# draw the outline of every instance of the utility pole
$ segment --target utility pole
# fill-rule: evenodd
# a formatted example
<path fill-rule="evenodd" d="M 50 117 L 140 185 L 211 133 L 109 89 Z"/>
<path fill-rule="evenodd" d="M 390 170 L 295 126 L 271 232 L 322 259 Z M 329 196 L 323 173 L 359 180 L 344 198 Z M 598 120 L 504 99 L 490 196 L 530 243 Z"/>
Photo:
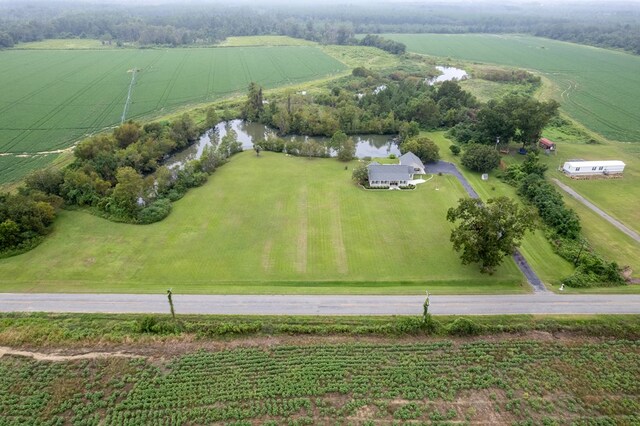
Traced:
<path fill-rule="evenodd" d="M 172 299 L 172 289 L 168 289 L 167 292 L 168 299 L 170 307 L 170 311 L 173 319 L 175 322 L 175 314 L 174 307 Z"/>

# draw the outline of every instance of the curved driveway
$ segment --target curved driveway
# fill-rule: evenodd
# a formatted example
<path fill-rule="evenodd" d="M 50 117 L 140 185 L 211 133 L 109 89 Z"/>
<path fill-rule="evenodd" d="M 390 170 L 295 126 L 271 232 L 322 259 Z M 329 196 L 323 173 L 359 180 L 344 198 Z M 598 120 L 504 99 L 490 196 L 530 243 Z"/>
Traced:
<path fill-rule="evenodd" d="M 439 161 L 428 165 L 427 168 L 430 173 L 440 173 L 453 175 L 458 179 L 468 194 L 472 198 L 480 198 L 479 196 L 468 181 L 457 168 L 455 164 L 443 161 Z M 535 293 L 539 293 L 548 292 L 548 290 L 540 279 L 528 263 L 520 251 L 516 249 L 513 255 L 514 261 L 532 287 Z"/>
<path fill-rule="evenodd" d="M 424 296 L 355 296 L 349 295 L 327 296 L 273 295 L 187 295 L 173 294 L 176 314 L 227 314 L 250 315 L 422 315 Z M 430 312 L 436 315 L 487 315 L 510 314 L 640 314 L 640 295 L 580 295 L 556 294 L 548 292 L 539 294 L 480 296 L 430 296 Z M 64 312 L 87 313 L 170 313 L 166 295 L 142 294 L 15 294 L 5 293 L 0 295 L 0 312 Z"/>

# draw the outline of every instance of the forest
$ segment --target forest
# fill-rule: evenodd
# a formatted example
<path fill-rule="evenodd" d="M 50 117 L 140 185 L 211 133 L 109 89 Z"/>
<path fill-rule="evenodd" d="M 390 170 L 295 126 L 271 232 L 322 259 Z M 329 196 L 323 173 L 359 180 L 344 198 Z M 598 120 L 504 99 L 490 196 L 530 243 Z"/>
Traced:
<path fill-rule="evenodd" d="M 122 4 L 107 6 L 87 3 L 13 2 L 0 3 L 0 47 L 10 47 L 18 43 L 54 38 L 88 38 L 101 39 L 105 43 L 173 46 L 216 43 L 230 36 L 241 36 L 275 34 L 296 37 L 328 44 L 353 44 L 355 35 L 397 32 L 406 33 L 522 33 L 596 46 L 621 49 L 640 54 L 640 11 L 630 2 L 607 2 L 605 6 L 594 2 L 574 4 L 553 3 L 549 4 L 507 3 L 496 4 L 481 2 L 469 4 L 443 3 L 388 3 L 368 4 L 356 2 L 328 7 L 306 3 L 264 5 L 257 7 L 248 3 L 220 4 L 189 3 L 176 10 L 173 4 L 126 6 Z"/>

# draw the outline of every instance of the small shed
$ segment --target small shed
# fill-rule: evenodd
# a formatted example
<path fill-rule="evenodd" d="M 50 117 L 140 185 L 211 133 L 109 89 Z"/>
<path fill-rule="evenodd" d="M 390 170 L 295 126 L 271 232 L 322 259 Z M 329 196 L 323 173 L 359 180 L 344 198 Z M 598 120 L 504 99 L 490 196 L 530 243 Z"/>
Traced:
<path fill-rule="evenodd" d="M 564 173 L 571 177 L 602 176 L 621 176 L 625 167 L 625 163 L 618 160 L 611 160 L 589 161 L 578 160 L 576 161 L 568 161 L 564 163 L 562 170 Z"/>
<path fill-rule="evenodd" d="M 539 147 L 547 150 L 554 151 L 556 150 L 556 144 L 550 140 L 546 138 L 542 138 L 540 139 L 539 140 Z"/>

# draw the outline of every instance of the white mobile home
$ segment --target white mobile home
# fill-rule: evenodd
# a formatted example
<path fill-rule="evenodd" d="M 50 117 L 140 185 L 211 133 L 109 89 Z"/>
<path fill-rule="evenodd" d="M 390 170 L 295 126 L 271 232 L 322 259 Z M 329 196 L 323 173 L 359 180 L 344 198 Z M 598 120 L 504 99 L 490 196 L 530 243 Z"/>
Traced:
<path fill-rule="evenodd" d="M 625 163 L 617 160 L 605 160 L 601 161 L 571 161 L 565 162 L 562 169 L 564 173 L 571 177 L 593 176 L 602 175 L 606 176 L 613 175 L 621 175 L 625 167 Z"/>

